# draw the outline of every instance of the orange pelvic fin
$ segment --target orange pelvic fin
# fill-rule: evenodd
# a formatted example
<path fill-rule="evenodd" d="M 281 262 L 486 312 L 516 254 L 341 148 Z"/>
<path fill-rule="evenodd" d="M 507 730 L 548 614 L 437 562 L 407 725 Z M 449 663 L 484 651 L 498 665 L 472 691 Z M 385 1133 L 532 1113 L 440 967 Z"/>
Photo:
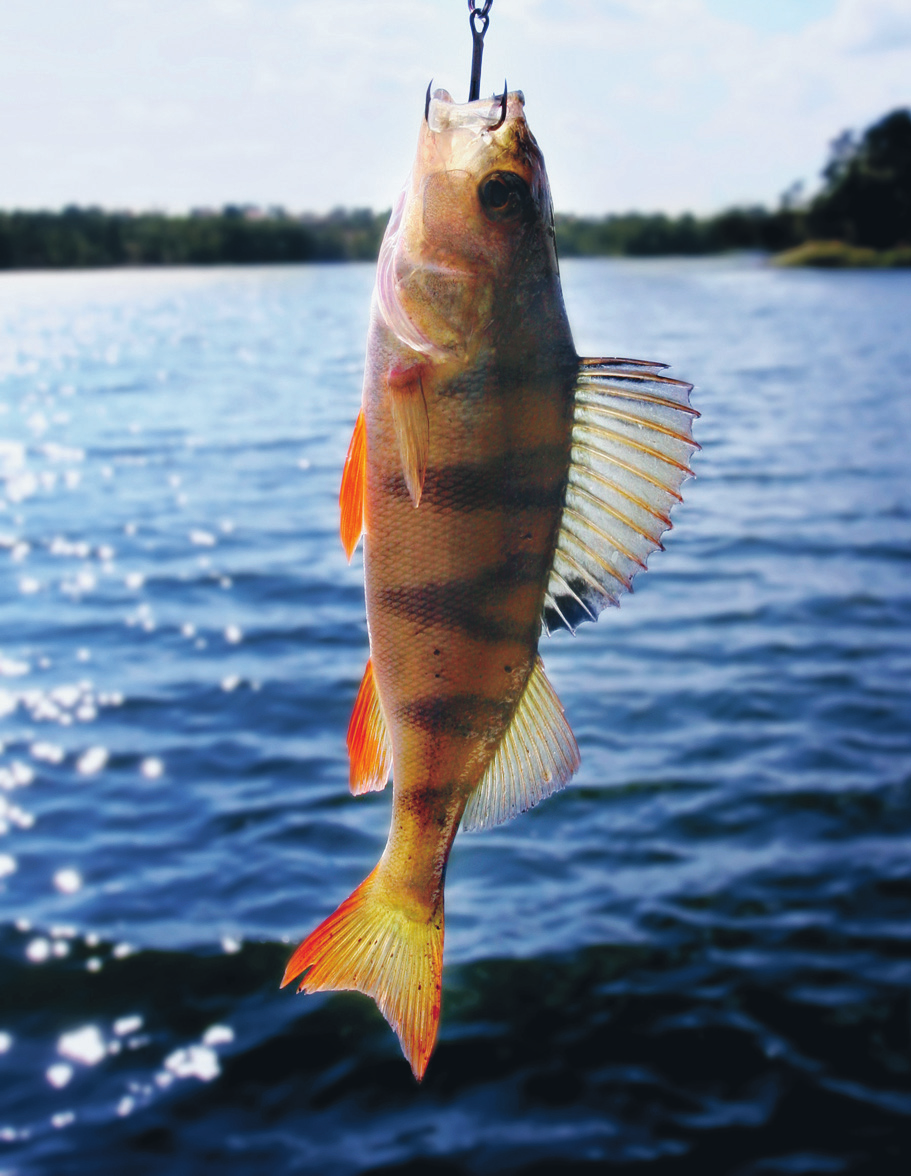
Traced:
<path fill-rule="evenodd" d="M 388 380 L 391 393 L 392 413 L 397 437 L 405 482 L 414 506 L 418 507 L 421 498 L 429 454 L 429 420 L 421 377 L 421 364 L 400 369 L 396 368 L 390 373 Z"/>
<path fill-rule="evenodd" d="M 436 1041 L 440 1015 L 443 941 L 443 903 L 427 918 L 414 918 L 388 900 L 378 879 L 378 866 L 347 900 L 298 947 L 287 966 L 281 987 L 306 972 L 297 990 L 306 992 L 356 990 L 372 997 L 400 1040 L 401 1046 L 417 1080 L 421 1081 Z"/>
<path fill-rule="evenodd" d="M 347 741 L 350 763 L 350 790 L 355 795 L 382 790 L 387 783 L 392 766 L 392 749 L 376 686 L 371 660 L 368 659 L 349 723 Z"/>
<path fill-rule="evenodd" d="M 366 485 L 366 428 L 363 408 L 358 415 L 349 447 L 344 467 L 340 491 L 341 522 L 340 529 L 342 541 L 349 563 L 364 528 L 364 500 Z"/>

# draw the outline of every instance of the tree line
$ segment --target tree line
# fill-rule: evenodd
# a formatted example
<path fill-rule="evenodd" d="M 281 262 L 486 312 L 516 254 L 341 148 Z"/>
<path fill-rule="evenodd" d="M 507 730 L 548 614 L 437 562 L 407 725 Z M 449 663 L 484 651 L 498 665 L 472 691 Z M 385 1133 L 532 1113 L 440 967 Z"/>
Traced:
<path fill-rule="evenodd" d="M 883 251 L 911 245 L 911 110 L 897 109 L 859 135 L 846 131 L 833 142 L 819 192 L 804 201 L 798 186 L 786 193 L 775 211 L 760 206 L 730 209 L 711 217 L 629 213 L 596 218 L 556 215 L 557 245 L 562 256 L 628 255 L 633 256 L 696 255 L 743 249 L 781 252 L 815 240 L 838 241 L 848 246 Z M 249 207 L 227 206 L 220 211 L 179 216 L 151 213 L 106 212 L 97 208 L 68 207 L 61 212 L 0 212 L 0 269 L 93 267 L 97 266 L 344 261 L 375 260 L 389 214 L 362 210 L 337 210 L 325 216 L 292 217 L 280 210 L 264 213 Z"/>
<path fill-rule="evenodd" d="M 0 269 L 97 267 L 131 265 L 188 265 L 375 260 L 389 214 L 364 210 L 338 210 L 326 216 L 291 217 L 279 211 L 263 214 L 254 209 L 228 206 L 218 212 L 197 213 L 187 216 L 170 216 L 160 213 L 105 212 L 101 209 L 70 206 L 59 212 L 0 211 Z"/>
<path fill-rule="evenodd" d="M 730 209 L 712 217 L 629 214 L 607 216 L 598 220 L 568 216 L 557 216 L 557 240 L 564 257 L 604 254 L 641 256 L 709 254 L 737 249 L 756 249 L 774 253 L 795 248 L 811 240 L 838 241 L 850 246 L 882 251 L 911 246 L 911 110 L 901 109 L 889 113 L 858 136 L 846 130 L 832 143 L 819 192 L 805 202 L 798 184 L 785 194 L 777 211 L 760 207 Z"/>

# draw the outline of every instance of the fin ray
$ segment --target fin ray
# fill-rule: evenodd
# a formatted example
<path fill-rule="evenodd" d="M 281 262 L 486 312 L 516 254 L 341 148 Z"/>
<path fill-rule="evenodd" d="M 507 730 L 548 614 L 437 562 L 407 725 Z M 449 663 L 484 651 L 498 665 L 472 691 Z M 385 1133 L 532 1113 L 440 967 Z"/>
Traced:
<path fill-rule="evenodd" d="M 418 507 L 421 499 L 429 454 L 429 419 L 420 377 L 417 373 L 415 379 L 407 383 L 391 384 L 392 414 L 398 441 L 404 479 L 414 506 Z"/>
<path fill-rule="evenodd" d="M 594 403 L 580 398 L 579 403 L 585 403 L 589 411 L 615 420 L 627 425 L 632 425 L 665 435 L 673 440 L 679 441 L 696 449 L 702 448 L 691 437 L 687 437 L 686 433 L 671 429 L 649 418 L 630 413 L 599 403 Z M 675 411 L 679 411 L 678 406 L 669 401 L 669 406 Z M 641 398 L 637 398 L 641 404 Z"/>
<path fill-rule="evenodd" d="M 698 410 L 687 404 L 679 402 L 668 397 L 632 390 L 610 387 L 610 397 L 625 400 L 633 400 L 650 407 L 677 410 L 684 412 L 695 419 L 701 416 Z M 605 390 L 607 386 L 597 385 Z"/>
<path fill-rule="evenodd" d="M 436 1040 L 440 1016 L 443 944 L 443 902 L 425 918 L 415 918 L 391 901 L 380 883 L 377 868 L 295 951 L 285 970 L 282 987 L 304 974 L 297 991 L 311 992 L 357 990 L 373 998 L 397 1036 L 415 1077 L 421 1081 Z"/>
<path fill-rule="evenodd" d="M 366 428 L 364 412 L 361 408 L 357 418 L 345 462 L 339 496 L 341 512 L 340 531 L 342 541 L 349 563 L 364 529 L 364 498 L 366 486 Z"/>
<path fill-rule="evenodd" d="M 619 445 L 660 461 L 679 470 L 688 476 L 693 476 L 693 472 L 686 464 L 682 464 L 667 453 L 658 448 L 638 442 L 618 431 L 605 428 L 596 424 L 588 423 L 584 418 L 580 421 L 578 413 L 573 433 L 575 439 L 577 429 L 580 436 L 591 436 L 597 441 L 612 442 Z"/>
<path fill-rule="evenodd" d="M 347 734 L 347 746 L 350 760 L 349 779 L 350 790 L 355 796 L 371 791 L 382 791 L 388 781 L 392 766 L 392 749 L 373 674 L 372 660 L 368 659 L 352 712 Z"/>
<path fill-rule="evenodd" d="M 671 527 L 670 510 L 681 499 L 680 486 L 691 473 L 689 458 L 699 447 L 692 434 L 693 419 L 700 414 L 688 403 L 692 385 L 657 373 L 659 365 L 626 359 L 580 359 L 574 399 L 571 460 L 560 528 L 545 597 L 543 623 L 548 632 L 563 626 L 573 632 L 577 624 L 598 615 L 608 604 L 616 604 L 619 586 L 631 591 L 633 576 L 645 568 L 651 551 L 663 549 L 662 534 Z"/>
<path fill-rule="evenodd" d="M 634 519 L 613 507 L 607 499 L 600 499 L 582 486 L 573 481 L 570 486 L 570 493 L 566 494 L 568 503 L 571 494 L 576 505 L 583 507 L 589 505 L 611 517 L 617 523 L 628 529 L 641 539 L 651 543 L 654 549 L 663 549 L 660 537 L 655 535 L 650 531 L 643 529 Z M 625 550 L 618 544 L 623 553 L 643 567 L 646 566 L 632 553 Z"/>
<path fill-rule="evenodd" d="M 657 361 L 649 361 L 618 357 L 583 357 L 579 359 L 580 371 L 585 372 L 589 369 L 609 368 L 615 370 L 624 370 L 628 368 L 634 371 L 648 369 L 658 371 L 667 369 L 670 365 Z"/>
<path fill-rule="evenodd" d="M 463 817 L 462 828 L 468 830 L 487 828 L 503 822 L 534 806 L 566 785 L 579 766 L 579 750 L 556 693 L 546 676 L 541 659 L 537 658 L 513 717 L 487 770 L 470 798 Z"/>
<path fill-rule="evenodd" d="M 611 592 L 591 574 L 589 570 L 573 556 L 571 552 L 560 547 L 557 551 L 554 563 L 554 570 L 559 572 L 559 565 L 568 565 L 565 569 L 567 575 L 575 575 L 589 587 L 603 597 L 610 606 L 618 603 L 616 594 Z"/>
<path fill-rule="evenodd" d="M 673 525 L 667 514 L 662 512 L 640 496 L 621 486 L 614 480 L 607 478 L 587 467 L 583 467 L 584 471 L 584 478 L 591 478 L 602 488 L 601 493 L 606 492 L 620 497 L 663 524 L 665 529 L 671 529 Z M 581 471 L 577 471 L 578 479 L 576 484 L 581 484 L 582 478 Z"/>
<path fill-rule="evenodd" d="M 625 472 L 644 481 L 659 490 L 664 492 L 677 502 L 682 502 L 682 496 L 666 482 L 658 478 L 650 476 L 646 471 L 629 462 L 624 462 L 615 455 L 593 446 L 588 445 L 574 438 L 573 443 L 573 449 L 603 463 L 611 465 L 621 469 Z M 575 462 L 577 468 L 585 468 L 581 462 Z"/>
<path fill-rule="evenodd" d="M 578 595 L 565 579 L 555 568 L 552 572 L 552 576 L 554 581 L 562 590 L 566 595 L 570 597 L 578 603 L 588 615 L 589 619 L 596 621 L 597 616 L 582 597 Z"/>

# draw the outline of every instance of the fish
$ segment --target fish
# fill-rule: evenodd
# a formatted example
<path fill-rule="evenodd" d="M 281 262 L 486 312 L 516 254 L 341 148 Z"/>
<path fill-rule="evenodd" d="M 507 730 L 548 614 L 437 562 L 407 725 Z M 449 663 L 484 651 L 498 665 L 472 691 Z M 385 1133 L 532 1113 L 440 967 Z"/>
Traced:
<path fill-rule="evenodd" d="M 580 358 L 575 350 L 561 290 L 551 195 L 543 157 L 526 119 L 524 94 L 504 89 L 503 95 L 458 104 L 441 88 L 428 96 L 412 173 L 393 210 L 379 253 L 369 329 L 362 401 L 345 463 L 340 494 L 341 537 L 349 562 L 361 536 L 370 652 L 349 723 L 350 791 L 357 796 L 393 785 L 390 833 L 380 861 L 361 885 L 299 945 L 287 965 L 282 986 L 300 977 L 298 992 L 356 990 L 372 997 L 396 1034 L 417 1081 L 422 1080 L 438 1035 L 441 1009 L 445 873 L 456 832 L 492 827 L 529 809 L 565 786 L 581 764 L 579 748 L 538 652 L 541 635 L 594 620 L 628 590 L 667 530 L 694 452 L 690 384 L 664 375 L 667 364 L 620 358 Z"/>

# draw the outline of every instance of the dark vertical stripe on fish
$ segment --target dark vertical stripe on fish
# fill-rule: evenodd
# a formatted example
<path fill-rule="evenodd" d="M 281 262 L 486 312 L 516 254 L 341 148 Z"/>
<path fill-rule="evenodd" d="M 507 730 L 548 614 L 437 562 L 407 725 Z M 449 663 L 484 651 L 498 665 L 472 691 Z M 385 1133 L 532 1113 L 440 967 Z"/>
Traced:
<path fill-rule="evenodd" d="M 428 696 L 408 702 L 400 707 L 397 713 L 404 722 L 432 734 L 457 736 L 466 738 L 487 733 L 498 734 L 511 716 L 512 707 L 510 703 L 472 694 L 460 694 L 452 696 Z"/>
<path fill-rule="evenodd" d="M 505 591 L 518 587 L 540 585 L 543 595 L 544 579 L 549 568 L 549 557 L 533 553 L 519 553 L 471 578 L 457 579 L 441 583 L 390 587 L 380 591 L 377 602 L 382 609 L 398 617 L 415 622 L 420 630 L 432 627 L 463 631 L 478 640 L 492 642 L 533 640 L 537 632 L 537 618 L 530 625 L 489 613 L 499 603 Z"/>
<path fill-rule="evenodd" d="M 421 500 L 422 506 L 439 511 L 469 512 L 482 510 L 509 513 L 522 510 L 558 510 L 562 503 L 567 481 L 564 471 L 568 464 L 567 455 L 562 448 L 547 447 L 544 451 L 535 449 L 501 462 L 482 464 L 469 463 L 443 467 L 431 467 L 426 470 Z M 409 493 L 403 476 L 398 473 L 387 479 L 383 487 L 386 494 L 401 501 L 409 499 Z M 556 469 L 562 472 L 548 478 L 547 474 Z M 563 458 L 562 464 L 558 464 L 557 458 Z"/>

